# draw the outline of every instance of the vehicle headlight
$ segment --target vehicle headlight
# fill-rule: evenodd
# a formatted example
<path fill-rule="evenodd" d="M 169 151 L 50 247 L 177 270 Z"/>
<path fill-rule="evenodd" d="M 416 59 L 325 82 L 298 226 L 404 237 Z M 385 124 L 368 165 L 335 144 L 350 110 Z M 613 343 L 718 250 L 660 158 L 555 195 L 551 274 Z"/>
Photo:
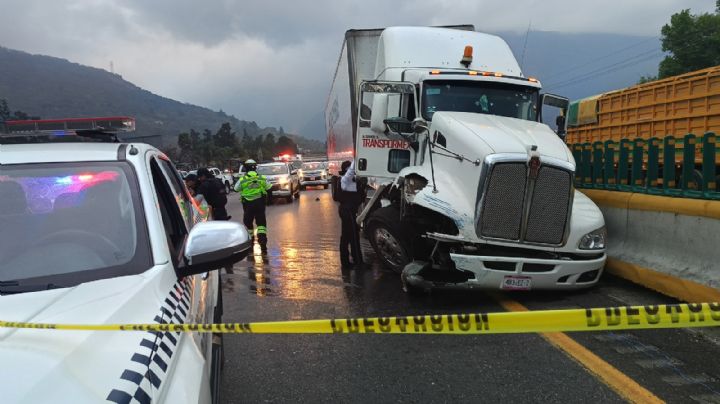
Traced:
<path fill-rule="evenodd" d="M 321 173 L 322 178 L 326 178 L 327 177 L 327 173 L 324 169 Z"/>
<path fill-rule="evenodd" d="M 303 170 L 301 169 L 298 170 L 298 175 L 301 177 L 305 176 L 304 175 Z"/>
<path fill-rule="evenodd" d="M 603 225 L 603 227 L 593 231 L 583 236 L 580 241 L 578 247 L 579 249 L 590 250 L 602 249 L 606 248 L 607 233 L 606 229 Z"/>
<path fill-rule="evenodd" d="M 428 181 L 423 178 L 416 176 L 409 176 L 411 177 L 406 177 L 404 181 L 405 187 L 406 192 L 410 194 L 416 194 L 427 185 Z"/>
<path fill-rule="evenodd" d="M 288 183 L 288 177 L 284 176 L 285 177 L 279 177 L 278 179 L 278 183 L 282 185 Z"/>

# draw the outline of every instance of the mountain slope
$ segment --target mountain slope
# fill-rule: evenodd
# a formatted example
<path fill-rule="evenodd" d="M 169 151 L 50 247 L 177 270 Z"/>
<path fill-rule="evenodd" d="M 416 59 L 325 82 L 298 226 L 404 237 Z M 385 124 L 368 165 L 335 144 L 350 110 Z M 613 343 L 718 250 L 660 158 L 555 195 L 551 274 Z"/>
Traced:
<path fill-rule="evenodd" d="M 145 141 L 157 145 L 175 145 L 177 134 L 194 129 L 200 131 L 206 128 L 215 131 L 225 122 L 230 122 L 234 131 L 241 135 L 245 129 L 251 135 L 275 132 L 275 128 L 259 128 L 255 122 L 243 121 L 222 112 L 216 112 L 206 108 L 180 102 L 151 93 L 107 71 L 70 62 L 64 59 L 27 53 L 0 47 L 0 98 L 6 98 L 13 110 L 20 110 L 43 119 L 73 117 L 108 116 L 132 116 L 136 118 L 138 137 L 146 136 Z"/>

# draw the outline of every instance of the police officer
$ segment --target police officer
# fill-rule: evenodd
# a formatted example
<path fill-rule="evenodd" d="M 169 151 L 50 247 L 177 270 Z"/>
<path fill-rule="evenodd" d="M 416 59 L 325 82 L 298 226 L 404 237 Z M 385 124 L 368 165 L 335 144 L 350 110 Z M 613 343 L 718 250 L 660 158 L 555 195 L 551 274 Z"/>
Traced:
<path fill-rule="evenodd" d="M 250 159 L 244 163 L 245 173 L 235 184 L 235 191 L 240 193 L 240 198 L 242 202 L 244 214 L 243 221 L 245 225 L 252 234 L 254 234 L 254 221 L 257 225 L 257 237 L 263 254 L 267 252 L 267 234 L 265 208 L 266 208 L 266 200 L 268 192 L 271 188 L 264 175 L 260 175 L 256 172 L 257 164 L 254 160 Z"/>
<path fill-rule="evenodd" d="M 213 176 L 209 169 L 205 168 L 201 168 L 197 170 L 197 179 L 198 183 L 195 187 L 195 191 L 196 195 L 203 195 L 205 199 L 212 209 L 212 216 L 213 220 L 229 220 L 230 218 L 227 214 L 226 208 L 227 198 L 225 188 L 221 181 Z"/>
<path fill-rule="evenodd" d="M 348 267 L 354 264 L 357 268 L 363 264 L 362 254 L 360 249 L 359 236 L 359 230 L 356 221 L 357 211 L 363 200 L 364 195 L 358 184 L 355 173 L 354 164 L 349 161 L 344 161 L 341 166 L 340 177 L 339 214 L 341 220 L 340 255 L 342 267 Z M 348 245 L 350 248 L 351 254 L 348 253 Z M 352 254 L 353 262 L 349 261 Z"/>

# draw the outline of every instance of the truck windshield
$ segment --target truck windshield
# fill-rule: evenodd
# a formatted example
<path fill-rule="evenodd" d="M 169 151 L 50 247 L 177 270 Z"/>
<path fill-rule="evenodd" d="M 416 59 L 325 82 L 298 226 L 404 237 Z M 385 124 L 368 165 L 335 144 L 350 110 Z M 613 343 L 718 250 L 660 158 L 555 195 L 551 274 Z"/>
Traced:
<path fill-rule="evenodd" d="M 431 120 L 434 113 L 440 111 L 470 112 L 503 116 L 526 120 L 535 121 L 537 116 L 538 92 L 535 88 L 509 84 L 478 81 L 442 80 L 424 81 L 422 106 L 423 116 L 426 120 Z"/>
<path fill-rule="evenodd" d="M 34 287 L 39 289 L 74 285 L 92 280 L 141 272 L 149 267 L 149 253 L 147 249 L 146 232 L 141 224 L 143 219 L 134 173 L 127 164 L 116 162 L 101 163 L 82 163 L 32 164 L 1 167 L 0 172 L 0 247 L 0 294 L 28 291 Z"/>

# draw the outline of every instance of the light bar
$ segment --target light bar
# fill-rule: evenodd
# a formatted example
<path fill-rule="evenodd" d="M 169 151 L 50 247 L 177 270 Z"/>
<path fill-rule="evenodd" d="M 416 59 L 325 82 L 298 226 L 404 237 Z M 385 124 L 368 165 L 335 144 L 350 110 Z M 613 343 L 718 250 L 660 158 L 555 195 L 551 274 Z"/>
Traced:
<path fill-rule="evenodd" d="M 540 83 L 537 79 L 533 77 L 528 78 L 519 76 L 514 76 L 506 75 L 500 72 L 481 71 L 469 70 L 450 70 L 444 71 L 436 70 L 432 70 L 428 73 L 431 75 L 460 75 L 481 76 L 490 77 L 505 78 L 517 80 L 526 81 L 534 83 Z"/>
<path fill-rule="evenodd" d="M 73 132 L 82 131 L 94 131 L 110 133 L 123 132 L 131 132 L 135 130 L 135 119 L 130 117 L 98 117 L 94 118 L 79 118 L 57 119 L 31 120 L 13 120 L 4 122 L 4 126 L 9 134 L 51 133 L 57 135 L 69 134 Z"/>

